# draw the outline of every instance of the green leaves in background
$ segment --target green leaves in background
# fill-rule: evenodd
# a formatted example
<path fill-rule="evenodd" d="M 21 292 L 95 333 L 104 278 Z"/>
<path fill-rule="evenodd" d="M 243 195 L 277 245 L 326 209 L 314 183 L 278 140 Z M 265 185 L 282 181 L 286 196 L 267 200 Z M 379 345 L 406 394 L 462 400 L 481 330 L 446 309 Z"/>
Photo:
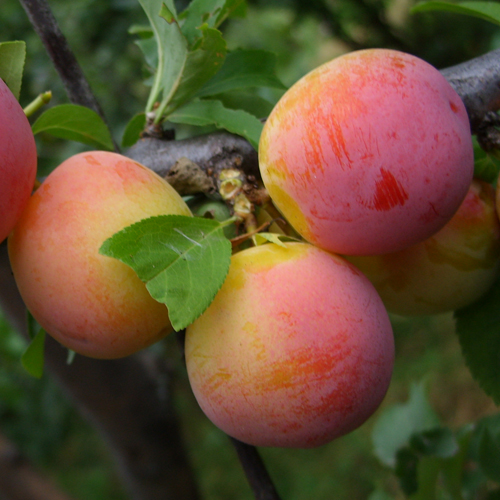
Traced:
<path fill-rule="evenodd" d="M 263 126 L 262 122 L 257 118 L 246 111 L 229 109 L 225 107 L 219 100 L 203 100 L 197 99 L 191 101 L 177 110 L 169 116 L 169 121 L 176 123 L 180 123 L 201 126 L 214 125 L 218 128 L 222 128 L 244 137 L 257 149 L 260 136 Z"/>
<path fill-rule="evenodd" d="M 138 113 L 128 122 L 122 137 L 122 147 L 125 148 L 131 147 L 133 145 L 139 140 L 140 136 L 144 129 L 146 124 L 146 115 L 143 113 Z"/>
<path fill-rule="evenodd" d="M 63 104 L 51 108 L 44 112 L 35 122 L 32 127 L 34 134 L 45 132 L 49 133 L 59 138 L 80 142 L 90 146 L 102 149 L 110 150 L 114 149 L 111 135 L 108 128 L 99 115 L 95 112 L 85 107 L 72 104 Z"/>
<path fill-rule="evenodd" d="M 44 349 L 46 332 L 42 329 L 39 329 L 38 333 L 34 337 L 23 354 L 21 360 L 23 366 L 30 374 L 36 378 L 41 378 L 43 374 L 44 362 Z"/>
<path fill-rule="evenodd" d="M 21 360 L 21 364 L 29 374 L 36 378 L 41 378 L 43 374 L 44 364 L 44 350 L 46 333 L 38 324 L 30 312 L 28 310 L 27 315 L 27 331 L 30 339 L 30 343 L 22 355 Z"/>
<path fill-rule="evenodd" d="M 145 219 L 128 227 L 114 235 L 101 246 L 100 253 L 117 259 L 132 267 L 148 289 L 153 298 L 167 306 L 171 323 L 175 330 L 181 330 L 193 322 L 210 304 L 223 283 L 229 268 L 231 253 L 231 244 L 224 234 L 225 224 L 214 220 L 195 217 L 172 215 L 165 215 Z"/>
<path fill-rule="evenodd" d="M 239 49 L 228 53 L 224 64 L 218 73 L 209 81 L 205 84 L 197 94 L 197 97 L 201 97 L 215 95 L 228 91 L 239 90 L 250 87 L 266 87 L 284 90 L 287 89 L 277 77 L 275 72 L 276 62 L 276 57 L 273 53 L 262 50 L 249 50 Z"/>
<path fill-rule="evenodd" d="M 250 88 L 267 87 L 285 90 L 284 86 L 276 76 L 275 71 L 276 58 L 272 53 L 260 50 L 237 50 L 228 54 L 225 40 L 217 27 L 230 16 L 238 14 L 246 5 L 245 0 L 194 0 L 179 16 L 172 1 L 152 0 L 139 0 L 151 24 L 151 30 L 138 26 L 132 30 L 142 38 L 138 42 L 148 63 L 154 71 L 153 82 L 145 113 L 153 113 L 155 124 L 167 120 L 173 123 L 201 126 L 213 125 L 244 137 L 257 148 L 262 126 L 259 120 L 262 106 L 255 112 L 241 109 L 233 102 L 229 107 L 223 104 L 225 94 Z M 137 122 L 127 129 L 125 145 L 130 146 L 139 138 L 135 128 Z"/>
<path fill-rule="evenodd" d="M 475 498 L 475 494 L 485 478 L 481 477 L 469 484 L 465 478 L 466 469 L 479 453 L 471 453 L 471 443 L 477 442 L 475 449 L 480 448 L 480 432 L 469 424 L 456 432 L 442 426 L 429 404 L 422 384 L 413 384 L 407 403 L 394 405 L 386 409 L 374 426 L 372 438 L 375 446 L 375 453 L 384 464 L 393 468 L 402 489 L 410 500 L 434 500 L 445 498 L 460 500 L 464 498 Z"/>
<path fill-rule="evenodd" d="M 216 28 L 221 25 L 224 20 L 233 15 L 239 15 L 245 8 L 245 0 L 192 0 L 186 9 L 178 16 L 182 23 L 182 31 L 191 45 L 199 35 L 197 30 L 199 26 L 205 23 L 212 28 Z"/>
<path fill-rule="evenodd" d="M 483 390 L 494 400 L 496 404 L 500 404 L 500 279 L 497 280 L 491 289 L 476 303 L 455 312 L 456 330 L 461 346 L 463 355 L 472 375 L 480 385 Z"/>
<path fill-rule="evenodd" d="M 500 415 L 496 414 L 482 419 L 477 423 L 471 443 L 471 458 L 479 464 L 482 474 L 490 480 L 500 483 Z"/>
<path fill-rule="evenodd" d="M 383 412 L 375 424 L 373 429 L 372 438 L 375 454 L 382 463 L 393 468 L 396 463 L 396 457 L 399 449 L 409 444 L 410 438 L 414 433 L 432 429 L 439 425 L 439 421 L 437 416 L 430 406 L 426 394 L 424 383 L 412 384 L 407 403 L 394 405 Z"/>
<path fill-rule="evenodd" d="M 430 1 L 417 4 L 409 12 L 414 13 L 437 10 L 473 16 L 500 25 L 500 4 L 496 2 L 488 2 L 474 1 L 454 3 L 437 1 Z"/>
<path fill-rule="evenodd" d="M 218 72 L 222 65 L 226 54 L 226 43 L 221 34 L 217 29 L 210 28 L 205 24 L 198 29 L 203 35 L 197 42 L 194 49 L 188 53 L 184 63 L 182 74 L 177 84 L 175 91 L 166 103 L 159 106 L 158 112 L 161 116 L 163 113 L 167 116 L 178 107 L 192 98 L 199 89 Z M 164 110 L 161 106 L 165 106 Z"/>
<path fill-rule="evenodd" d="M 473 137 L 474 153 L 474 178 L 482 180 L 489 183 L 495 183 L 498 177 L 500 170 L 500 159 L 497 152 L 491 150 L 491 154 L 483 149 L 478 143 L 474 135 Z"/>
<path fill-rule="evenodd" d="M 22 78 L 26 55 L 26 45 L 24 41 L 10 41 L 0 43 L 0 77 L 6 84 L 17 99 L 19 100 Z"/>

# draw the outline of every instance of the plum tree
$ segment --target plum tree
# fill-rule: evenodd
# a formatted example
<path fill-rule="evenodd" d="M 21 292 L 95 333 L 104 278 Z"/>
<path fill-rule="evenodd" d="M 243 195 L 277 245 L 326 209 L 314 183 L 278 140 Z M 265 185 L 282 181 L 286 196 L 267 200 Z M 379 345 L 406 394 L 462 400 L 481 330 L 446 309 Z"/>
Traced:
<path fill-rule="evenodd" d="M 310 242 L 326 250 L 348 255 L 370 255 L 396 251 L 429 237 L 443 226 L 454 214 L 465 197 L 473 175 L 473 154 L 469 121 L 463 102 L 439 71 L 423 60 L 398 51 L 383 49 L 368 49 L 349 53 L 320 66 L 302 78 L 285 93 L 266 121 L 259 145 L 259 162 L 264 183 L 277 207 L 301 235 Z"/>
<path fill-rule="evenodd" d="M 346 257 L 367 276 L 374 285 L 389 311 L 403 315 L 413 315 L 436 314 L 455 310 L 475 302 L 489 289 L 497 277 L 500 260 L 500 224 L 495 207 L 495 190 L 490 184 L 474 179 L 465 199 L 452 219 L 437 233 L 424 241 L 398 252 L 375 256 L 362 256 Z"/>
<path fill-rule="evenodd" d="M 262 446 L 305 447 L 318 446 L 357 428 L 375 411 L 386 393 L 392 373 L 394 350 L 392 330 L 387 313 L 377 293 L 366 277 L 344 259 L 306 243 L 288 243 L 285 248 L 272 243 L 250 248 L 233 255 L 228 277 L 212 304 L 186 331 L 185 353 L 189 379 L 198 403 L 209 418 L 226 433 L 246 443 Z"/>
<path fill-rule="evenodd" d="M 4 82 L 0 78 L 0 212 L 2 216 L 0 222 L 0 242 L 6 239 L 24 210 L 32 191 L 34 185 L 37 167 L 37 155 L 35 142 L 30 125 L 18 101 Z"/>
<path fill-rule="evenodd" d="M 9 255 L 16 282 L 26 305 L 40 325 L 59 342 L 79 353 L 98 358 L 116 358 L 128 355 L 153 343 L 172 330 L 165 305 L 154 300 L 132 269 L 119 261 L 99 254 L 99 248 L 106 239 L 130 224 L 151 216 L 165 214 L 191 215 L 190 210 L 176 191 L 163 179 L 147 168 L 119 154 L 96 151 L 76 155 L 63 162 L 50 174 L 31 198 L 20 220 L 9 238 Z"/>

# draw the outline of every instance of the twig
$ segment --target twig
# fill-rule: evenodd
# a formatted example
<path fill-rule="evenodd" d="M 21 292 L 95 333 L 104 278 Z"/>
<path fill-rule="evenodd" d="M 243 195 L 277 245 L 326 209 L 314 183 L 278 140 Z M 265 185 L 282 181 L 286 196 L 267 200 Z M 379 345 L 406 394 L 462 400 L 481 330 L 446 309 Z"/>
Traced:
<path fill-rule="evenodd" d="M 53 14 L 46 0 L 19 0 L 27 14 L 34 29 L 42 41 L 65 88 L 69 99 L 72 103 L 87 107 L 95 111 L 106 122 L 104 114 L 80 66 L 65 37 L 61 31 Z M 115 151 L 119 149 L 115 143 Z"/>
<path fill-rule="evenodd" d="M 253 491 L 256 500 L 280 500 L 280 497 L 260 456 L 256 448 L 233 438 L 230 438 L 234 446 L 248 481 Z"/>

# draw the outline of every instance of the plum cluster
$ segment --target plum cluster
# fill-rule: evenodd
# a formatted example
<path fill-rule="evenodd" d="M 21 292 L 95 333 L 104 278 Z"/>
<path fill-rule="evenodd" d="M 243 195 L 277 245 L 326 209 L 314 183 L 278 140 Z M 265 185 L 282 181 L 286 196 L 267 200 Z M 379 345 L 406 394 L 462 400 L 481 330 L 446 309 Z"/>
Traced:
<path fill-rule="evenodd" d="M 383 399 L 390 381 L 394 352 L 393 337 L 387 311 L 402 314 L 431 314 L 452 310 L 473 302 L 487 290 L 496 276 L 500 254 L 500 230 L 492 185 L 473 180 L 474 159 L 469 122 L 463 102 L 438 70 L 419 58 L 396 51 L 377 49 L 349 53 L 310 72 L 285 93 L 266 121 L 259 146 L 259 160 L 262 179 L 275 205 L 304 241 L 281 247 L 266 244 L 234 255 L 228 279 L 209 309 L 186 330 L 186 356 L 189 378 L 198 402 L 208 417 L 228 434 L 254 445 L 304 447 L 319 446 L 358 427 L 373 413 Z"/>
<path fill-rule="evenodd" d="M 300 236 L 297 242 L 263 244 L 237 252 L 232 257 L 228 277 L 209 308 L 187 328 L 185 349 L 188 374 L 196 399 L 207 416 L 229 435 L 256 446 L 312 447 L 322 445 L 359 427 L 379 406 L 389 386 L 394 362 L 394 341 L 389 314 L 433 314 L 453 310 L 474 302 L 490 287 L 497 274 L 500 257 L 499 197 L 491 185 L 473 179 L 474 160 L 469 121 L 462 101 L 438 70 L 420 59 L 397 51 L 377 49 L 352 52 L 317 68 L 286 91 L 265 123 L 259 147 L 259 161 L 263 183 L 277 209 Z M 0 183 L 0 241 L 9 236 L 9 253 L 14 276 L 27 307 L 43 328 L 66 347 L 90 357 L 111 359 L 126 356 L 148 346 L 173 331 L 166 306 L 154 300 L 133 270 L 121 262 L 98 253 L 103 241 L 138 220 L 161 214 L 193 215 L 183 199 L 165 180 L 136 162 L 114 153 L 96 151 L 74 155 L 54 170 L 30 198 L 35 178 L 36 153 L 31 130 L 22 110 L 0 81 L 0 136 L 13 138 L 1 144 Z"/>

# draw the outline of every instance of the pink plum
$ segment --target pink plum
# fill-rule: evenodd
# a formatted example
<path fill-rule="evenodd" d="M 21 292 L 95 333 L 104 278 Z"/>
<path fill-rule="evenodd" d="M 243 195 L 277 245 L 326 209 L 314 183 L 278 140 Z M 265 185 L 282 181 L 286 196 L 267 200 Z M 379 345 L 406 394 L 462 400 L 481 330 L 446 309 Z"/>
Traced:
<path fill-rule="evenodd" d="M 19 222 L 9 238 L 9 256 L 16 281 L 26 305 L 40 325 L 62 344 L 79 353 L 95 358 L 116 358 L 126 356 L 153 343 L 172 331 L 166 306 L 154 300 L 133 270 L 117 260 L 99 254 L 99 248 L 105 240 L 128 225 L 148 217 L 164 214 L 191 215 L 190 211 L 178 193 L 163 179 L 147 168 L 119 154 L 95 151 L 76 155 L 65 161 L 50 174 L 31 198 Z"/>
<path fill-rule="evenodd" d="M 266 121 L 259 145 L 260 168 L 265 186 L 276 206 L 302 237 L 325 250 L 348 255 L 371 255 L 396 251 L 428 238 L 446 224 L 463 201 L 473 176 L 473 151 L 468 116 L 461 99 L 437 69 L 419 58 L 398 51 L 383 49 L 369 49 L 349 53 L 324 64 L 303 77 L 284 94 Z"/>
<path fill-rule="evenodd" d="M 37 168 L 37 154 L 35 142 L 30 124 L 17 100 L 5 83 L 0 78 L 0 212 L 1 216 L 0 223 L 0 242 L 5 240 L 20 217 L 30 197 L 34 185 Z"/>
<path fill-rule="evenodd" d="M 306 243 L 288 243 L 285 248 L 272 243 L 246 249 L 233 256 L 228 276 L 213 302 L 200 318 L 187 328 L 185 350 L 189 380 L 199 405 L 211 421 L 229 435 L 251 445 L 307 448 L 322 445 L 357 428 L 371 416 L 383 399 L 389 384 L 393 368 L 394 348 L 391 324 L 381 300 L 365 276 L 345 260 Z"/>
<path fill-rule="evenodd" d="M 471 304 L 477 300 L 490 288 L 497 276 L 500 263 L 500 224 L 495 208 L 495 191 L 491 185 L 481 181 L 474 180 L 465 199 L 452 219 L 436 234 L 424 241 L 398 252 L 377 256 L 364 256 L 346 257 L 353 263 L 371 280 L 389 311 L 402 315 L 421 315 L 442 313 L 455 310 Z"/>

